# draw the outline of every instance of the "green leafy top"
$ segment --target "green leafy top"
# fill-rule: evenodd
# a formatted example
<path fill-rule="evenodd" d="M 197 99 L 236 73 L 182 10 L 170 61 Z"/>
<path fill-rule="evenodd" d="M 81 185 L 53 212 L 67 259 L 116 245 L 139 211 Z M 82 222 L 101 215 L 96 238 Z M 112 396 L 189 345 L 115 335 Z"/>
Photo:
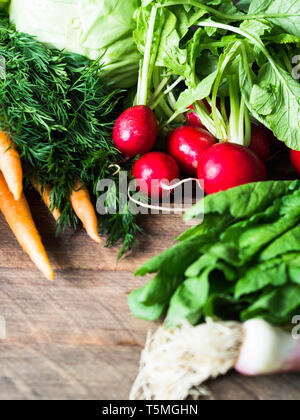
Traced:
<path fill-rule="evenodd" d="M 145 286 L 131 294 L 129 298 L 129 306 L 135 316 L 148 320 L 156 320 L 168 309 L 167 316 L 168 322 L 173 325 L 185 318 L 195 325 L 205 317 L 246 320 L 255 317 L 260 317 L 274 323 L 283 324 L 289 322 L 300 307 L 300 193 L 298 181 L 283 182 L 279 181 L 246 185 L 204 198 L 205 212 L 204 224 L 193 228 L 179 238 L 180 242 L 160 255 L 145 263 L 135 274 L 144 276 L 149 273 L 156 273 L 155 277 Z M 186 215 L 187 219 L 199 215 L 199 204 Z"/>
<path fill-rule="evenodd" d="M 300 150 L 299 132 L 300 108 L 299 82 L 292 77 L 292 58 L 299 49 L 300 43 L 300 32 L 298 22 L 300 15 L 300 1 L 290 1 L 284 0 L 243 2 L 236 7 L 231 0 L 222 1 L 214 0 L 169 0 L 151 1 L 144 1 L 136 16 L 137 28 L 135 32 L 135 40 L 140 51 L 143 55 L 148 43 L 147 55 L 142 64 L 138 95 L 143 92 L 143 103 L 146 98 L 161 120 L 163 126 L 176 122 L 181 123 L 181 114 L 185 113 L 193 102 L 196 111 L 208 130 L 220 140 L 228 140 L 248 146 L 251 134 L 250 115 L 273 131 L 276 137 L 293 149 Z M 228 122 L 226 113 L 225 100 L 228 96 L 230 100 L 231 115 Z M 207 99 L 212 109 L 211 114 L 202 103 L 202 99 Z M 217 95 L 221 100 L 221 112 L 217 106 Z M 152 24 L 152 31 L 148 32 L 150 19 Z"/>

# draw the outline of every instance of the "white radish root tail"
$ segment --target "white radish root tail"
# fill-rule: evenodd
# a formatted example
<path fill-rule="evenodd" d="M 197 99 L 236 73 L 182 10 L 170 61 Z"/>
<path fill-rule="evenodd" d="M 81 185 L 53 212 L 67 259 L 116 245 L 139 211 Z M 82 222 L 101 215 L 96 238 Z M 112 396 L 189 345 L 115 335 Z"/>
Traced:
<path fill-rule="evenodd" d="M 132 389 L 130 396 L 130 400 L 186 400 L 189 396 L 195 399 L 209 395 L 208 391 L 201 385 L 209 379 L 213 379 L 220 375 L 224 375 L 236 365 L 243 339 L 243 325 L 236 322 L 224 322 L 216 323 L 209 321 L 207 323 L 194 327 L 185 321 L 180 328 L 169 329 L 165 326 L 160 327 L 153 335 L 149 333 L 145 348 L 142 353 L 140 365 L 140 371 Z"/>

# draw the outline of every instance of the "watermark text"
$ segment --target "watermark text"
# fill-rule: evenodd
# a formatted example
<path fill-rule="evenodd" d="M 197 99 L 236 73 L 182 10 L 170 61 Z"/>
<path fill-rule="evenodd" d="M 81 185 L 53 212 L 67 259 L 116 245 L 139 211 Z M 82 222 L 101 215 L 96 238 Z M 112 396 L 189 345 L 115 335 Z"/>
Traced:
<path fill-rule="evenodd" d="M 128 210 L 132 215 L 163 214 L 183 214 L 196 203 L 198 203 L 198 217 L 193 221 L 187 223 L 193 225 L 203 222 L 204 212 L 204 191 L 199 180 L 191 179 L 183 180 L 176 179 L 171 181 L 167 180 L 156 180 L 146 181 L 141 179 L 133 181 L 126 171 L 120 171 L 118 175 L 118 183 L 111 179 L 104 179 L 100 180 L 97 186 L 97 192 L 100 193 L 96 206 L 98 214 L 102 215 L 128 214 Z"/>
<path fill-rule="evenodd" d="M 6 62 L 4 57 L 0 55 L 0 79 L 5 80 L 6 78 Z"/>
<path fill-rule="evenodd" d="M 300 55 L 293 56 L 292 63 L 294 66 L 292 70 L 292 75 L 295 80 L 300 80 Z"/>

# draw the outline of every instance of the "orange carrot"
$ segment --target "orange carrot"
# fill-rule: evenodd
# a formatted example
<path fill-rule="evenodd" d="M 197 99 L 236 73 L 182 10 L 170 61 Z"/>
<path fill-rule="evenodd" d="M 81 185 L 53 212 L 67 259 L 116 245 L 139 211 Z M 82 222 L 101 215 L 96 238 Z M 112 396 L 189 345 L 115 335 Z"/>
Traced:
<path fill-rule="evenodd" d="M 41 196 L 43 201 L 50 211 L 56 221 L 58 221 L 61 215 L 60 210 L 57 208 L 53 208 L 55 209 L 51 210 L 52 206 L 51 195 L 51 187 L 49 186 L 43 188 L 38 182 L 33 179 L 32 180 L 32 184 L 37 191 L 38 191 Z"/>
<path fill-rule="evenodd" d="M 8 187 L 6 182 L 2 174 L 0 174 L 0 208 L 6 220 L 21 246 L 44 275 L 50 280 L 54 280 L 54 274 L 40 236 L 35 225 L 26 199 L 24 193 L 21 194 L 21 197 L 17 202 L 14 198 Z"/>
<path fill-rule="evenodd" d="M 96 212 L 92 204 L 88 190 L 84 187 L 82 183 L 78 180 L 75 185 L 74 189 L 70 197 L 70 202 L 73 209 L 75 213 L 82 222 L 84 227 L 89 235 L 95 242 L 100 243 L 101 239 L 98 233 L 98 224 Z"/>
<path fill-rule="evenodd" d="M 19 200 L 21 196 L 23 189 L 23 174 L 21 162 L 19 154 L 15 148 L 12 139 L 6 134 L 0 131 L 0 168 L 3 174 L 7 184 L 15 199 L 15 200 Z"/>

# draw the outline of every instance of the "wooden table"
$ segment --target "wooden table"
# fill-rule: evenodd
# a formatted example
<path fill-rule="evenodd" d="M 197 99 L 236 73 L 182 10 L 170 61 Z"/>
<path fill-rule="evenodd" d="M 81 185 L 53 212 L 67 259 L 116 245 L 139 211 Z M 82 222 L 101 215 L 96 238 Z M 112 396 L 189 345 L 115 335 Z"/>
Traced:
<path fill-rule="evenodd" d="M 171 245 L 175 235 L 183 231 L 185 227 L 179 216 L 146 216 L 143 223 L 147 235 L 139 240 L 136 252 L 116 264 L 117 249 L 107 249 L 91 242 L 82 229 L 75 232 L 69 230 L 59 237 L 55 237 L 55 225 L 36 195 L 30 197 L 31 208 L 57 275 L 55 283 L 51 284 L 44 280 L 19 247 L 2 217 L 0 221 L 0 315 L 6 318 L 8 338 L 0 343 L 0 399 L 127 399 L 131 385 L 137 372 L 140 352 L 148 329 L 155 326 L 136 319 L 130 314 L 127 305 L 127 294 L 141 285 L 146 280 L 134 278 L 132 272 L 144 261 Z M 251 400 L 260 399 L 277 399 L 300 400 L 300 376 L 296 374 L 262 378 L 245 378 L 233 373 L 228 376 L 209 384 L 215 398 Z"/>

